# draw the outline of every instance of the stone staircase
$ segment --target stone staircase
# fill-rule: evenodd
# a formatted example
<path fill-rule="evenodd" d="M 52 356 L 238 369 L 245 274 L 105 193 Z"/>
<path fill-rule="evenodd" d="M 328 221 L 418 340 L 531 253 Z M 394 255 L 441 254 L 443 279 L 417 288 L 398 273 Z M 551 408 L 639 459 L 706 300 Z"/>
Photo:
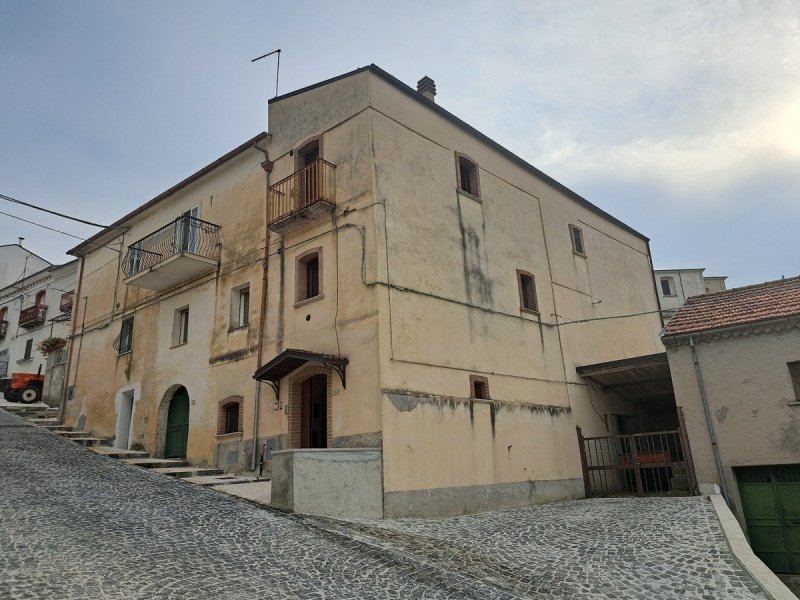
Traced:
<path fill-rule="evenodd" d="M 147 469 L 160 474 L 171 476 L 196 485 L 209 486 L 251 483 L 251 479 L 226 474 L 218 468 L 194 466 L 181 459 L 152 458 L 148 452 L 115 448 L 111 446 L 113 439 L 96 437 L 85 431 L 74 429 L 61 423 L 58 417 L 59 409 L 41 405 L 5 405 L 1 408 L 13 414 L 27 419 L 30 423 L 48 431 L 52 434 L 76 443 L 101 456 L 118 460 L 125 464 Z"/>

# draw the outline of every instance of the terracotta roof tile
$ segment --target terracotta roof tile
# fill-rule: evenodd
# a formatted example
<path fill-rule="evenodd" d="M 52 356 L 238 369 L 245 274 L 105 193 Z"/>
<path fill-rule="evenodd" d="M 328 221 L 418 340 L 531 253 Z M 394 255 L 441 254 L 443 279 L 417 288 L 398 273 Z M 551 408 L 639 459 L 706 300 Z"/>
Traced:
<path fill-rule="evenodd" d="M 668 337 L 702 332 L 715 329 L 800 315 L 800 276 L 713 293 L 690 297 L 669 322 L 664 330 L 663 337 Z"/>

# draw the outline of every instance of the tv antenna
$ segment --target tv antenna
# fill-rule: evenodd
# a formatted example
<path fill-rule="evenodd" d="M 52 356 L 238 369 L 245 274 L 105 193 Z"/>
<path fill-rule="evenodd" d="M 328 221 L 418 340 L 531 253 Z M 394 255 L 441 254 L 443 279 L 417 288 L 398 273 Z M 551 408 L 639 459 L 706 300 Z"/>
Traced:
<path fill-rule="evenodd" d="M 251 60 L 251 63 L 255 62 L 259 60 L 270 56 L 277 53 L 276 85 L 275 97 L 279 96 L 278 95 L 279 67 L 280 69 L 280 55 L 281 49 L 277 49 L 258 57 Z"/>

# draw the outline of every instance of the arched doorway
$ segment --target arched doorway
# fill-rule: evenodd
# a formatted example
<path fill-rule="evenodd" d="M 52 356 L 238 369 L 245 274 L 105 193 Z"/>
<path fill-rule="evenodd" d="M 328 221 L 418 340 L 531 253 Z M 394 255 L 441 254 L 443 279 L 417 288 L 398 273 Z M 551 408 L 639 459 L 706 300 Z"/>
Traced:
<path fill-rule="evenodd" d="M 189 428 L 189 396 L 185 387 L 181 386 L 175 390 L 169 405 L 166 423 L 166 431 L 164 453 L 165 458 L 186 458 Z"/>

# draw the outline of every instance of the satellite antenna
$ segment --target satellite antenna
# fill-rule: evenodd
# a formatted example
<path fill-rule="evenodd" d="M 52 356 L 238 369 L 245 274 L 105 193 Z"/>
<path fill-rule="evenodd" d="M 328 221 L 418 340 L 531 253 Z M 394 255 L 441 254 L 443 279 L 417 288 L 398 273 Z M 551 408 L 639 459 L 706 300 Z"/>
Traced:
<path fill-rule="evenodd" d="M 280 69 L 280 55 L 281 49 L 277 49 L 258 57 L 251 60 L 251 63 L 255 62 L 261 59 L 265 58 L 274 54 L 277 54 L 276 84 L 275 97 L 279 96 L 278 95 L 279 67 Z"/>

